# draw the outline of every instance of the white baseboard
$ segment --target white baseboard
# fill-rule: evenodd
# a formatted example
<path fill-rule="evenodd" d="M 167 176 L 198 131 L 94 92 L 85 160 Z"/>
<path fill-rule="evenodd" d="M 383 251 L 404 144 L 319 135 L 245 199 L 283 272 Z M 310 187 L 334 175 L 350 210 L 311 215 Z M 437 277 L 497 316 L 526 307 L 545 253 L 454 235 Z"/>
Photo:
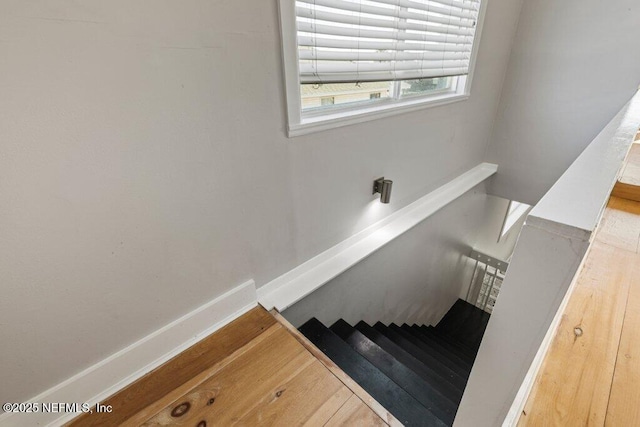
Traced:
<path fill-rule="evenodd" d="M 42 402 L 88 403 L 93 407 L 99 402 L 131 383 L 256 306 L 257 302 L 256 290 L 254 281 L 250 280 L 205 304 L 103 360 L 29 400 L 29 402 Z M 46 413 L 41 412 L 25 414 L 13 413 L 0 414 L 0 426 L 14 426 L 18 427 L 31 426 L 60 425 L 80 414 Z"/>
<path fill-rule="evenodd" d="M 407 206 L 395 212 L 384 219 L 334 246 L 270 282 L 258 289 L 258 302 L 268 310 L 275 308 L 282 311 L 309 294 L 421 222 L 497 172 L 498 165 L 487 163 L 482 163 Z"/>

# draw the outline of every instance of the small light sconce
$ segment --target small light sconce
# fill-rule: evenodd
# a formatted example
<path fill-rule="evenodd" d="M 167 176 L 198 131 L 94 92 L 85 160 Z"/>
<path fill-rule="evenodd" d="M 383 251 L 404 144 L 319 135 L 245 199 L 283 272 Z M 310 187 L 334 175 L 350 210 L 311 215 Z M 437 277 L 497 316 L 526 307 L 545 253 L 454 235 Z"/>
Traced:
<path fill-rule="evenodd" d="M 374 181 L 373 188 L 373 194 L 380 193 L 381 197 L 380 198 L 381 203 L 387 204 L 390 200 L 392 185 L 393 182 L 390 180 L 386 180 L 382 177 Z"/>

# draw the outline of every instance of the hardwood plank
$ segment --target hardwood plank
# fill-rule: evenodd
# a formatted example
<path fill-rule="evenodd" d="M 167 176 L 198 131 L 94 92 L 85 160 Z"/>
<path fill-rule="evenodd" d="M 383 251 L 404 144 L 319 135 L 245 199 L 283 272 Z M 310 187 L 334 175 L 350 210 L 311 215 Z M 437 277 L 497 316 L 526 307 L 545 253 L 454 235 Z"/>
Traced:
<path fill-rule="evenodd" d="M 134 415 L 142 408 L 146 407 L 194 377 L 227 357 L 259 335 L 268 328 L 276 323 L 274 318 L 261 307 L 257 307 L 204 339 L 146 375 L 100 403 L 110 405 L 114 408 L 112 413 L 103 413 L 83 414 L 66 425 L 75 427 L 106 425 L 118 425 Z"/>
<path fill-rule="evenodd" d="M 304 424 L 311 427 L 321 425 L 331 419 L 349 400 L 354 399 L 360 402 L 363 408 L 374 418 L 380 418 L 367 406 L 350 390 L 335 377 L 321 362 L 317 361 L 324 371 L 333 376 L 341 385 L 340 391 L 329 398 L 305 421 Z M 339 405 L 335 405 L 337 401 L 341 401 Z"/>
<path fill-rule="evenodd" d="M 639 253 L 640 237 L 640 203 L 616 197 L 611 197 L 604 212 L 603 217 L 598 227 L 595 240 L 622 249 L 637 253 Z"/>
<path fill-rule="evenodd" d="M 360 427 L 373 427 L 386 426 L 387 424 L 367 407 L 361 400 L 354 395 L 343 405 L 325 425 L 325 427 L 351 426 Z"/>
<path fill-rule="evenodd" d="M 629 299 L 627 303 L 619 349 L 617 355 L 615 369 L 605 424 L 609 426 L 636 426 L 640 425 L 640 383 L 640 255 L 636 255 L 629 273 L 629 277 L 631 281 L 629 295 Z"/>
<path fill-rule="evenodd" d="M 343 383 L 379 417 L 388 425 L 399 427 L 403 425 L 399 421 L 356 382 L 343 371 L 310 341 L 274 309 L 270 312 L 279 323 L 288 330 L 290 334 Z"/>
<path fill-rule="evenodd" d="M 620 175 L 615 185 L 611 194 L 613 196 L 635 201 L 640 201 L 640 144 L 636 143 L 631 145 L 624 164 L 621 170 Z"/>
<path fill-rule="evenodd" d="M 612 196 L 633 201 L 640 201 L 640 185 L 625 183 L 618 180 L 615 185 L 611 194 Z"/>
<path fill-rule="evenodd" d="M 600 425 L 604 424 L 623 322 L 625 308 L 634 271 L 633 264 L 640 260 L 636 254 L 595 241 L 580 273 L 564 314 L 519 421 L 518 426 L 559 425 Z"/>
<path fill-rule="evenodd" d="M 122 427 L 138 427 L 150 418 L 161 411 L 170 404 L 184 395 L 188 394 L 192 390 L 210 378 L 234 360 L 264 341 L 270 339 L 273 333 L 282 329 L 282 326 L 276 323 L 253 340 L 210 368 L 173 390 L 160 399 L 142 409 L 119 425 Z"/>
<path fill-rule="evenodd" d="M 212 425 L 240 424 L 245 425 L 324 425 L 354 394 L 347 387 L 297 341 L 283 325 L 277 323 L 232 354 L 209 369 L 204 371 L 128 419 L 122 426 L 139 426 Z M 369 417 L 381 420 L 373 411 L 363 404 L 370 412 Z M 185 408 L 189 409 L 180 416 L 174 416 Z"/>
<path fill-rule="evenodd" d="M 271 337 L 233 360 L 213 376 L 167 406 L 143 425 L 150 426 L 197 425 L 203 421 L 210 425 L 231 425 L 249 413 L 266 398 L 276 398 L 283 394 L 282 385 L 306 369 L 315 359 L 283 328 L 279 328 Z M 181 408 L 186 410 L 184 414 L 177 416 L 181 412 Z"/>
<path fill-rule="evenodd" d="M 634 142 L 630 148 L 620 175 L 619 181 L 623 183 L 637 186 L 640 185 L 640 144 Z"/>
<path fill-rule="evenodd" d="M 287 382 L 282 383 L 274 394 L 265 396 L 253 410 L 238 420 L 238 424 L 249 426 L 270 426 L 275 425 L 284 426 L 309 425 L 316 426 L 325 424 L 353 394 L 350 390 L 326 369 L 319 361 L 315 360 L 311 365 Z"/>

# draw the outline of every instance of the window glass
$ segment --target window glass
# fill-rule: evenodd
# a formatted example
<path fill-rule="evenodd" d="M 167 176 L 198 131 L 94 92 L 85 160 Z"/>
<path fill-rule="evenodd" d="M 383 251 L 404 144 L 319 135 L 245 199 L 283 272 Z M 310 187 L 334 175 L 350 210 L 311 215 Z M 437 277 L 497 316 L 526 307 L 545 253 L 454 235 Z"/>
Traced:
<path fill-rule="evenodd" d="M 428 94 L 426 93 L 433 92 L 444 91 L 452 89 L 453 78 L 449 77 L 438 77 L 438 78 L 407 80 L 401 82 L 401 96 L 406 96 Z"/>
<path fill-rule="evenodd" d="M 391 82 L 365 82 L 361 83 L 341 83 L 319 84 L 305 84 L 301 85 L 301 103 L 303 111 L 311 110 L 315 108 L 327 108 L 348 104 L 353 104 L 388 98 L 390 97 L 392 86 Z"/>

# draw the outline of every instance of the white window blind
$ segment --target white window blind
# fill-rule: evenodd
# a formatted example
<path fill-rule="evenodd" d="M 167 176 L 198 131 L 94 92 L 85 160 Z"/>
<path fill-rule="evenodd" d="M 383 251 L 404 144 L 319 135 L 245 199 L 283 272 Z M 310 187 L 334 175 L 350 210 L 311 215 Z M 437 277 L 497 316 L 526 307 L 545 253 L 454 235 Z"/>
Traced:
<path fill-rule="evenodd" d="M 296 0 L 296 16 L 300 83 L 322 83 L 384 81 L 442 77 L 468 74 L 472 47 L 481 0 Z"/>

